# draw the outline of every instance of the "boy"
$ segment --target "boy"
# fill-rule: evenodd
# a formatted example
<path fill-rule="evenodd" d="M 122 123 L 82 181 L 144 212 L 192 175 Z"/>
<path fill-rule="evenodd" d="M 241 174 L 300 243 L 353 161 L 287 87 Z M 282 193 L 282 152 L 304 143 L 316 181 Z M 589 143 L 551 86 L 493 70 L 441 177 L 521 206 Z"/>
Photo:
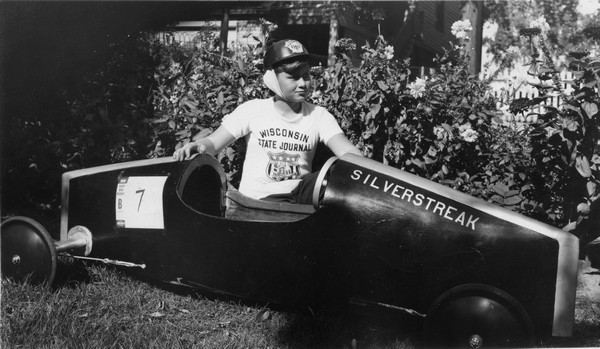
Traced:
<path fill-rule="evenodd" d="M 350 143 L 332 115 L 325 109 L 304 101 L 310 93 L 310 72 L 309 55 L 305 47 L 299 41 L 287 39 L 276 42 L 267 48 L 264 59 L 265 73 L 263 79 L 266 86 L 276 94 L 272 98 L 247 101 L 239 106 L 230 114 L 224 117 L 220 127 L 207 137 L 187 144 L 174 152 L 173 158 L 181 161 L 188 158 L 195 152 L 214 155 L 239 138 L 248 136 L 248 143 L 239 190 L 243 194 L 256 199 L 277 200 L 308 205 L 311 201 L 316 174 L 311 174 L 311 165 L 318 142 L 324 142 L 336 156 L 340 157 L 347 153 L 362 155 L 359 150 Z"/>

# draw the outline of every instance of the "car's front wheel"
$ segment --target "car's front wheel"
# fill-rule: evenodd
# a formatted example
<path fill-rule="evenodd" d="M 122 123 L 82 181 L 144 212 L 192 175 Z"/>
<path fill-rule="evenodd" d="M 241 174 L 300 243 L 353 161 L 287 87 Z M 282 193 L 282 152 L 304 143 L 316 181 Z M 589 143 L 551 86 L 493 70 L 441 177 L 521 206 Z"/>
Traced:
<path fill-rule="evenodd" d="M 8 219 L 2 223 L 0 227 L 1 237 L 1 250 L 2 266 L 1 268 L 2 278 L 8 278 L 18 282 L 27 281 L 33 284 L 44 284 L 48 285 L 52 284 L 56 272 L 57 262 L 57 254 L 53 240 L 43 226 L 31 218 L 16 216 Z"/>

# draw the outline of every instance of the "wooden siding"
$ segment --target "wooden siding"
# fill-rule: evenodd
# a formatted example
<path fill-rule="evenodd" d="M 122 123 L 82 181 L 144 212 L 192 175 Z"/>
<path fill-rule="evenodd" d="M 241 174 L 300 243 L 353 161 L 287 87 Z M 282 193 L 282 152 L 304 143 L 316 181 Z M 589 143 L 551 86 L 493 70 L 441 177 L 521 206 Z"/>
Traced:
<path fill-rule="evenodd" d="M 451 33 L 451 27 L 453 23 L 462 18 L 461 9 L 463 2 L 455 1 L 427 1 L 423 2 L 419 1 L 415 10 L 417 17 L 419 12 L 423 12 L 422 40 L 415 40 L 414 45 L 436 53 L 443 52 L 442 47 L 448 48 L 450 42 L 456 38 Z M 436 26 L 438 7 L 439 2 L 443 4 L 444 11 L 443 22 L 443 28 L 441 32 Z"/>

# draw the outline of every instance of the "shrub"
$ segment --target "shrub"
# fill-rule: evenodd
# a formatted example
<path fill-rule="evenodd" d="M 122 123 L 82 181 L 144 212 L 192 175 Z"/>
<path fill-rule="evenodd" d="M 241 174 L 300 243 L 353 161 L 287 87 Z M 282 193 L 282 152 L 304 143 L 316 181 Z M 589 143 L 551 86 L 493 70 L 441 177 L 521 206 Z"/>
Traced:
<path fill-rule="evenodd" d="M 270 32 L 276 28 L 272 23 L 262 20 L 263 34 L 257 45 L 237 45 L 227 54 L 221 53 L 216 35 L 209 32 L 199 32 L 197 39 L 198 45 L 188 47 L 177 44 L 162 46 L 160 53 L 161 61 L 154 74 L 155 86 L 152 92 L 152 103 L 154 110 L 154 117 L 151 121 L 155 131 L 152 141 L 154 149 L 150 156 L 164 156 L 172 154 L 173 150 L 192 140 L 208 135 L 219 126 L 223 117 L 234 110 L 238 105 L 250 99 L 265 98 L 269 95 L 269 91 L 262 83 L 262 75 L 261 70 L 262 60 L 258 58 Z M 241 140 L 226 149 L 218 156 L 230 180 L 235 184 L 239 182 L 245 149 L 245 140 Z"/>
<path fill-rule="evenodd" d="M 532 155 L 538 175 L 534 180 L 538 192 L 545 195 L 538 195 L 540 205 L 546 212 L 550 223 L 568 230 L 575 229 L 593 215 L 592 208 L 599 209 L 597 200 L 600 195 L 596 179 L 600 173 L 598 151 L 600 116 L 599 110 L 600 98 L 597 91 L 600 87 L 600 78 L 598 74 L 600 62 L 591 51 L 598 48 L 597 43 L 590 45 L 583 49 L 570 52 L 563 66 L 555 63 L 547 44 L 548 26 L 543 17 L 533 20 L 531 27 L 521 29 L 521 35 L 528 39 L 532 56 L 529 72 L 540 81 L 531 84 L 538 89 L 540 97 L 515 99 L 511 104 L 511 110 L 515 113 L 534 115 L 533 110 L 541 106 L 545 108 L 545 112 L 537 116 L 539 121 L 531 133 Z M 561 68 L 573 72 L 572 92 L 567 95 L 561 86 L 558 72 Z M 593 41 L 599 39 L 597 26 L 584 29 L 584 35 Z M 561 103 L 558 108 L 546 105 L 548 98 L 556 95 L 560 96 Z"/>
<path fill-rule="evenodd" d="M 146 157 L 148 143 L 152 130 L 147 121 L 152 112 L 147 97 L 152 81 L 154 62 L 151 49 L 156 43 L 149 34 L 132 35 L 119 45 L 107 49 L 89 63 L 88 71 L 83 77 L 51 98 L 43 95 L 29 106 L 23 106 L 24 113 L 8 115 L 3 126 L 10 131 L 3 134 L 2 155 L 2 203 L 4 214 L 14 212 L 26 212 L 30 210 L 57 211 L 60 205 L 60 179 L 62 173 L 69 170 Z"/>
<path fill-rule="evenodd" d="M 347 135 L 362 150 L 364 155 L 479 197 L 513 208 L 522 201 L 513 187 L 522 185 L 525 170 L 530 164 L 527 154 L 520 153 L 516 142 L 526 138 L 525 130 L 518 131 L 505 127 L 497 116 L 496 101 L 491 93 L 488 82 L 469 74 L 469 58 L 466 48 L 465 30 L 471 26 L 466 22 L 458 22 L 455 26 L 457 38 L 464 38 L 460 45 L 452 44 L 442 57 L 437 58 L 438 69 L 429 76 L 415 77 L 411 72 L 409 60 L 393 61 L 391 47 L 387 46 L 383 37 L 378 37 L 373 46 L 365 45 L 360 66 L 354 67 L 345 52 L 356 48 L 355 44 L 343 38 L 337 45 L 336 63 L 325 71 L 322 79 L 317 81 L 316 101 L 324 105 L 335 114 Z"/>

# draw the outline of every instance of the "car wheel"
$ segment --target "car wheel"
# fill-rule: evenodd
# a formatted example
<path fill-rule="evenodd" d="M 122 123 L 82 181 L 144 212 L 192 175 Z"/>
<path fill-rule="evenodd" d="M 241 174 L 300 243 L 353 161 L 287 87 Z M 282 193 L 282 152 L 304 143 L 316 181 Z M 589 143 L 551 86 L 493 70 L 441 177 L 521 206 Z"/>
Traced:
<path fill-rule="evenodd" d="M 534 346 L 535 340 L 533 327 L 530 319 L 523 307 L 509 294 L 497 288 L 486 285 L 470 284 L 456 287 L 442 294 L 431 306 L 425 321 L 424 338 L 425 347 L 446 347 L 469 348 L 498 347 L 529 347 Z"/>
<path fill-rule="evenodd" d="M 53 240 L 41 224 L 30 218 L 17 216 L 8 219 L 0 225 L 1 251 L 2 264 L 1 268 L 2 278 L 11 279 L 18 282 L 28 281 L 32 284 L 42 284 L 51 285 L 55 277 L 57 265 L 57 255 Z"/>

